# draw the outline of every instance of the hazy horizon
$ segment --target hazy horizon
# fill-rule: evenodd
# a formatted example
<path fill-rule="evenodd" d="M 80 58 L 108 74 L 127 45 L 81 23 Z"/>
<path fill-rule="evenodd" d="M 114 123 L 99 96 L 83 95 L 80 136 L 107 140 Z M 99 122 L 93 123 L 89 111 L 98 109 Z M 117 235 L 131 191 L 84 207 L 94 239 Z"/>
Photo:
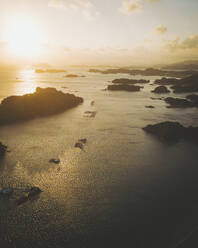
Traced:
<path fill-rule="evenodd" d="M 10 0 L 4 1 L 0 0 L 1 17 L 0 20 L 0 46 L 1 56 L 0 63 L 1 67 L 5 65 L 20 66 L 45 63 L 54 66 L 81 65 L 88 65 L 92 66 L 101 65 L 124 66 L 149 66 L 161 64 L 168 64 L 186 60 L 193 60 L 198 59 L 198 38 L 197 23 L 198 19 L 197 15 L 198 3 L 196 0 L 128 0 L 116 0 L 112 1 L 96 0 L 45 0 L 41 1 L 35 0 Z"/>

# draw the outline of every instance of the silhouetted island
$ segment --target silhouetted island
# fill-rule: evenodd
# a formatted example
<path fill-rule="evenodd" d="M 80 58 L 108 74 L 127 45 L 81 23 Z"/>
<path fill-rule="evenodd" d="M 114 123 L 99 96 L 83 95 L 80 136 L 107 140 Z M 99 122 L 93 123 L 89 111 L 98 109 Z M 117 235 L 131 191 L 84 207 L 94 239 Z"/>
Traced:
<path fill-rule="evenodd" d="M 44 70 L 42 69 L 36 69 L 35 72 L 38 73 L 54 73 L 67 72 L 66 70 L 56 69 L 48 69 Z"/>
<path fill-rule="evenodd" d="M 172 108 L 183 108 L 198 107 L 198 104 L 186 99 L 180 98 L 178 98 L 168 97 L 163 100 L 168 104 L 170 105 L 167 107 Z"/>
<path fill-rule="evenodd" d="M 156 87 L 153 91 L 150 92 L 160 94 L 170 93 L 170 91 L 164 86 L 160 86 Z"/>
<path fill-rule="evenodd" d="M 162 86 L 167 85 L 171 85 L 171 89 L 172 88 L 174 93 L 185 93 L 194 92 L 198 92 L 198 72 L 193 75 L 187 77 L 181 78 L 183 79 L 169 78 L 164 78 L 156 80 L 155 79 L 155 84 L 161 85 Z"/>
<path fill-rule="evenodd" d="M 81 77 L 86 77 L 84 75 L 80 75 L 72 74 L 68 74 L 64 77 L 72 78 Z"/>
<path fill-rule="evenodd" d="M 152 68 L 148 68 L 144 70 L 136 69 L 120 68 L 117 68 L 113 69 L 102 70 L 96 69 L 91 69 L 88 71 L 93 73 L 112 74 L 116 74 L 120 73 L 132 75 L 151 76 L 161 76 L 172 77 L 176 77 L 181 78 L 197 74 L 197 71 L 190 70 L 182 71 L 175 71 L 161 70 Z"/>
<path fill-rule="evenodd" d="M 145 106 L 145 108 L 154 109 L 155 107 L 151 105 L 147 105 L 149 106 Z"/>
<path fill-rule="evenodd" d="M 24 121 L 39 117 L 52 115 L 63 112 L 66 110 L 76 106 L 83 102 L 83 98 L 75 96 L 76 95 L 61 92 L 56 90 L 55 88 L 43 88 L 37 87 L 35 92 L 32 94 L 28 94 L 21 96 L 11 96 L 6 98 L 1 102 L 0 107 L 0 125 Z"/>
<path fill-rule="evenodd" d="M 145 84 L 150 82 L 150 80 L 146 80 L 142 79 L 138 80 L 134 79 L 121 78 L 119 79 L 115 79 L 111 82 L 114 84 Z"/>
<path fill-rule="evenodd" d="M 185 93 L 194 92 L 198 92 L 198 72 L 197 74 L 181 79 L 177 82 L 178 83 L 174 85 L 170 88 L 172 88 L 174 93 Z"/>
<path fill-rule="evenodd" d="M 69 78 L 73 78 L 80 77 L 78 75 L 74 74 L 69 74 L 65 76 Z"/>
<path fill-rule="evenodd" d="M 187 96 L 186 95 L 186 99 L 187 99 L 196 104 L 198 104 L 198 95 L 192 94 Z"/>
<path fill-rule="evenodd" d="M 140 86 L 137 86 L 128 84 L 116 84 L 112 85 L 108 85 L 107 90 L 112 91 L 123 91 L 136 92 L 140 91 L 140 89 L 144 87 Z"/>
<path fill-rule="evenodd" d="M 162 69 L 175 70 L 198 70 L 198 60 L 193 60 L 189 61 L 184 61 L 176 63 L 163 66 Z"/>
<path fill-rule="evenodd" d="M 197 143 L 198 141 L 198 127 L 194 127 L 190 126 L 191 127 L 185 127 L 180 124 L 181 123 L 176 122 L 172 122 L 166 121 L 168 122 L 162 122 L 157 124 L 151 125 L 149 125 L 143 128 L 144 131 L 156 136 L 157 137 L 163 142 L 171 143 L 175 143 L 181 140 L 185 140 L 192 141 Z"/>
<path fill-rule="evenodd" d="M 175 85 L 179 80 L 175 78 L 169 78 L 163 77 L 163 78 L 155 80 L 155 82 L 154 83 L 158 85 L 164 85 L 162 86 L 167 85 Z"/>

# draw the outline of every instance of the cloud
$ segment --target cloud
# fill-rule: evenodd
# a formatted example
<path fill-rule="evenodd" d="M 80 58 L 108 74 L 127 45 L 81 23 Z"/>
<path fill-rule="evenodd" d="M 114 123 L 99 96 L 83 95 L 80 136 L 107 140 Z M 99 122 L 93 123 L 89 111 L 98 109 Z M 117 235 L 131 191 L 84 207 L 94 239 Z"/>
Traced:
<path fill-rule="evenodd" d="M 156 31 L 154 32 L 158 34 L 161 35 L 165 34 L 168 30 L 169 29 L 165 26 L 163 25 L 159 25 L 161 26 L 156 27 L 154 31 Z"/>
<path fill-rule="evenodd" d="M 122 4 L 121 8 L 120 9 L 121 12 L 125 14 L 130 14 L 136 12 L 140 12 L 142 8 L 141 2 L 138 0 L 127 0 L 129 1 L 124 1 Z"/>
<path fill-rule="evenodd" d="M 178 36 L 176 39 L 175 39 L 171 41 L 166 41 L 166 43 L 165 47 L 171 51 L 174 52 L 180 50 L 197 50 L 198 53 L 198 34 L 194 34 L 186 38 L 182 41 L 181 40 Z"/>
<path fill-rule="evenodd" d="M 151 3 L 160 2 L 160 0 L 146 0 L 146 1 Z"/>
<path fill-rule="evenodd" d="M 144 38 L 144 42 L 147 43 L 152 43 L 152 40 L 147 38 Z"/>
<path fill-rule="evenodd" d="M 69 9 L 74 8 L 72 9 L 81 8 L 89 8 L 93 6 L 93 4 L 91 0 L 50 0 L 49 3 L 49 7 L 60 8 L 71 8 Z"/>
<path fill-rule="evenodd" d="M 96 10 L 92 11 L 88 10 L 90 9 L 84 9 L 82 13 L 83 13 L 83 14 L 87 19 L 92 20 L 101 15 L 102 14 L 98 11 L 94 11 Z"/>
<path fill-rule="evenodd" d="M 181 48 L 186 49 L 191 49 L 198 48 L 198 34 L 193 34 L 195 35 L 192 35 L 187 38 L 182 42 L 181 47 Z"/>
<path fill-rule="evenodd" d="M 135 12 L 140 12 L 142 10 L 144 2 L 152 3 L 159 2 L 161 1 L 159 0 L 126 0 L 122 2 L 122 5 L 120 9 L 119 10 L 124 14 L 131 14 Z"/>
<path fill-rule="evenodd" d="M 165 41 L 166 43 L 165 48 L 166 48 L 172 52 L 177 50 L 179 47 L 179 45 L 180 37 L 177 37 L 173 40 L 169 41 Z"/>
<path fill-rule="evenodd" d="M 83 16 L 85 16 L 87 19 L 92 20 L 96 18 L 96 17 L 100 15 L 99 11 L 96 10 L 94 4 L 93 5 L 93 0 L 50 0 L 48 4 L 49 7 L 51 7 L 64 10 L 70 9 L 71 10 L 77 10 L 81 12 Z"/>

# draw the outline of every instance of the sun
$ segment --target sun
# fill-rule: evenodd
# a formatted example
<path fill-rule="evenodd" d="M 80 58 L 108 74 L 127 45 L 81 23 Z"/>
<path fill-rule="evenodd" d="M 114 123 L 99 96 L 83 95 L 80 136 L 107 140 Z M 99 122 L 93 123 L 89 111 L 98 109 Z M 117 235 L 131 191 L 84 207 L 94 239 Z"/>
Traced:
<path fill-rule="evenodd" d="M 41 52 L 42 45 L 43 39 L 42 34 L 39 27 L 33 20 L 27 18 L 23 18 L 22 17 L 18 18 L 12 19 L 7 27 L 7 29 L 6 33 L 7 33 L 6 37 L 8 45 L 9 51 L 16 56 L 21 58 L 26 57 L 31 57 L 31 58 L 39 56 Z"/>

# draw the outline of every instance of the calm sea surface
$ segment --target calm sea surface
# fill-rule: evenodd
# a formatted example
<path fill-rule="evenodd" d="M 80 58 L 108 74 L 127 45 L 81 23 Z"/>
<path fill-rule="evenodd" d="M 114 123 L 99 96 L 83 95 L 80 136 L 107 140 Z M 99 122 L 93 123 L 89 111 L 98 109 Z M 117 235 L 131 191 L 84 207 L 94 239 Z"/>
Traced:
<path fill-rule="evenodd" d="M 94 73 L 87 73 L 88 69 L 78 69 L 70 68 L 68 72 L 87 76 L 76 78 L 66 78 L 65 73 L 47 74 L 37 74 L 32 71 L 0 72 L 0 100 L 11 95 L 20 95 L 33 92 L 37 86 L 43 87 L 54 87 L 65 92 L 73 93 L 84 98 L 84 104 L 58 115 L 37 119 L 19 124 L 0 127 L 0 140 L 7 145 L 11 151 L 0 164 L 0 187 L 12 186 L 15 190 L 13 195 L 8 199 L 0 198 L 0 247 L 5 248 L 115 248 L 173 248 L 198 226 L 198 197 L 197 193 L 198 163 L 198 149 L 195 145 L 183 142 L 170 146 L 164 145 L 141 129 L 146 125 L 168 120 L 180 122 L 184 125 L 198 126 L 198 109 L 168 109 L 163 101 L 149 99 L 156 96 L 149 92 L 155 87 L 147 84 L 141 92 L 112 92 L 104 91 L 109 81 L 119 77 L 151 79 L 151 84 L 157 77 L 130 76 L 125 74 L 105 75 Z M 17 208 L 15 202 L 23 193 L 25 189 L 32 186 L 39 186 L 43 191 L 39 199 L 25 203 Z M 84 151 L 74 148 L 74 143 L 81 138 L 88 138 Z M 95 118 L 84 117 L 84 111 L 96 111 Z M 57 165 L 47 162 L 52 158 L 60 158 L 61 163 Z M 146 109 L 145 105 L 153 105 L 156 109 Z M 92 107 L 91 101 L 96 102 Z"/>

